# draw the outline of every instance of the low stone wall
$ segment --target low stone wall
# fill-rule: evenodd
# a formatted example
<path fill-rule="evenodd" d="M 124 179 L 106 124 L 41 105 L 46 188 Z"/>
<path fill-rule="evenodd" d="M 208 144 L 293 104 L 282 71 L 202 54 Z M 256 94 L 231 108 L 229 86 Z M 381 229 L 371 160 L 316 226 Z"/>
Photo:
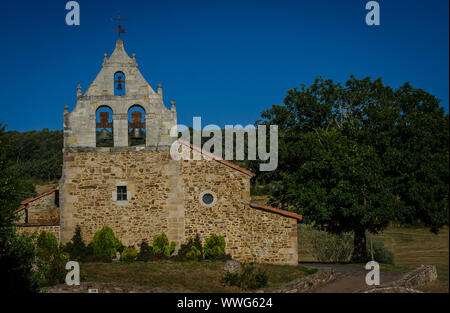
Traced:
<path fill-rule="evenodd" d="M 54 286 L 42 288 L 40 291 L 42 293 L 89 293 L 89 289 L 93 289 L 97 291 L 96 293 L 180 293 L 180 291 L 170 291 L 159 288 L 148 288 L 135 286 L 119 285 L 107 283 L 85 282 L 81 282 L 79 286 L 69 286 L 65 284 L 59 284 Z"/>
<path fill-rule="evenodd" d="M 419 288 L 437 279 L 437 271 L 435 265 L 421 265 L 421 266 L 410 272 L 404 275 L 401 279 L 377 286 L 374 286 L 357 292 L 360 293 L 412 293 L 410 292 L 421 293 L 415 288 Z"/>
<path fill-rule="evenodd" d="M 44 223 L 38 224 L 40 223 L 35 223 L 37 224 L 23 224 L 17 225 L 18 227 L 17 228 L 19 232 L 24 233 L 32 234 L 36 232 L 38 234 L 42 231 L 44 231 L 49 232 L 54 234 L 58 241 L 60 240 L 60 227 L 59 225 L 55 225 L 51 223 L 46 224 Z"/>
<path fill-rule="evenodd" d="M 337 278 L 338 274 L 331 269 L 327 268 L 319 271 L 316 273 L 300 279 L 291 282 L 280 287 L 274 288 L 268 288 L 257 291 L 263 293 L 302 293 L 306 292 L 311 291 L 320 285 L 327 283 Z"/>

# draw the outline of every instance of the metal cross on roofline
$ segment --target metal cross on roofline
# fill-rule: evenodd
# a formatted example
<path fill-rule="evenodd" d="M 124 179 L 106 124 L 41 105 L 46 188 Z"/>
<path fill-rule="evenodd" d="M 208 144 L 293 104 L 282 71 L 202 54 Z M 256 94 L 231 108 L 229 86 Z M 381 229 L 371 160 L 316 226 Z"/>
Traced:
<path fill-rule="evenodd" d="M 118 12 L 118 16 L 115 18 L 111 18 L 111 21 L 119 23 L 118 24 L 118 26 L 116 30 L 113 30 L 113 31 L 118 33 L 118 37 L 120 40 L 120 34 L 122 33 L 126 33 L 126 29 L 121 27 L 121 21 L 125 21 L 128 19 L 121 18 L 120 13 L 121 12 Z"/>

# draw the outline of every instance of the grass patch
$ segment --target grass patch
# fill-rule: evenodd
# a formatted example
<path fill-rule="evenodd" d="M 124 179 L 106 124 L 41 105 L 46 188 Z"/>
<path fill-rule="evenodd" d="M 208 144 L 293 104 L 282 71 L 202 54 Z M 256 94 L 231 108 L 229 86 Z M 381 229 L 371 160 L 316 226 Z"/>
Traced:
<path fill-rule="evenodd" d="M 224 286 L 219 282 L 224 273 L 222 267 L 226 263 L 222 261 L 208 262 L 182 262 L 161 261 L 157 262 L 112 263 L 82 263 L 81 267 L 82 281 L 89 281 L 138 286 L 150 288 L 158 287 L 167 290 L 191 292 L 237 292 L 241 291 L 236 287 Z M 305 277 L 314 271 L 298 266 L 261 264 L 254 265 L 265 270 L 268 276 L 268 287 L 275 287 L 302 277 Z"/>
<path fill-rule="evenodd" d="M 396 265 L 412 268 L 416 268 L 422 264 L 436 265 L 438 274 L 438 279 L 444 281 L 449 281 L 449 232 L 447 227 L 440 231 L 438 235 L 431 233 L 428 229 L 417 227 L 388 227 L 384 232 L 372 238 L 382 241 L 388 249 L 394 252 Z"/>
<path fill-rule="evenodd" d="M 384 243 L 386 247 L 394 253 L 395 257 L 395 266 L 383 265 L 381 270 L 397 272 L 401 272 L 414 269 L 423 264 L 436 265 L 438 274 L 438 279 L 444 281 L 449 281 L 449 231 L 447 226 L 436 235 L 430 232 L 428 229 L 420 227 L 408 227 L 390 226 L 380 234 L 373 236 L 373 239 Z M 307 225 L 299 224 L 299 260 L 302 262 L 316 262 L 311 253 L 313 230 Z"/>

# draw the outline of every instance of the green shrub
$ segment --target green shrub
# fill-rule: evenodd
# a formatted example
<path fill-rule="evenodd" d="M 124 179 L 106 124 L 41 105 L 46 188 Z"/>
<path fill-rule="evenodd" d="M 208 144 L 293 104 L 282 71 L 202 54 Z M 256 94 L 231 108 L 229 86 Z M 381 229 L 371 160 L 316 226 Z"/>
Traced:
<path fill-rule="evenodd" d="M 160 258 L 169 258 L 174 251 L 175 249 L 176 243 L 174 242 L 169 243 L 168 237 L 163 233 L 162 234 L 154 237 L 152 250 L 154 255 Z"/>
<path fill-rule="evenodd" d="M 224 256 L 225 254 L 225 240 L 223 236 L 212 234 L 211 236 L 206 239 L 204 247 L 204 253 L 205 259 L 215 260 Z"/>
<path fill-rule="evenodd" d="M 339 263 L 347 262 L 349 261 L 353 251 L 353 235 L 350 233 L 345 233 L 341 235 L 330 234 L 326 232 L 322 231 L 316 231 L 312 237 L 312 250 L 311 252 L 316 259 L 320 262 Z"/>
<path fill-rule="evenodd" d="M 36 252 L 36 256 L 40 259 L 44 261 L 50 261 L 58 252 L 58 243 L 56 238 L 54 234 L 45 231 L 41 231 L 37 239 L 36 244 L 37 247 Z"/>
<path fill-rule="evenodd" d="M 39 283 L 40 287 L 56 285 L 57 284 L 64 283 L 67 272 L 65 268 L 66 263 L 70 260 L 69 254 L 63 251 L 64 246 L 61 243 L 57 251 L 49 260 L 39 259 L 36 264 L 36 274 L 39 278 Z"/>
<path fill-rule="evenodd" d="M 386 264 L 390 264 L 394 265 L 394 256 L 393 252 L 392 252 L 385 247 L 384 243 L 379 241 L 373 241 L 373 249 L 374 259 L 376 262 Z M 367 240 L 367 249 L 368 259 L 371 260 L 372 258 L 371 253 L 371 249 L 370 240 Z"/>
<path fill-rule="evenodd" d="M 195 246 L 191 246 L 190 251 L 189 250 L 186 254 L 186 259 L 189 260 L 193 261 L 197 261 L 201 260 L 202 254 L 201 256 L 201 251 L 196 248 Z"/>
<path fill-rule="evenodd" d="M 177 258 L 175 259 L 182 261 L 189 260 L 193 260 L 197 261 L 203 259 L 203 249 L 200 238 L 199 234 L 196 234 L 195 238 L 190 237 L 187 243 L 181 245 L 180 249 L 178 251 Z"/>
<path fill-rule="evenodd" d="M 35 256 L 36 250 L 34 241 L 35 237 L 22 233 L 18 233 L 13 227 L 0 227 L 0 274 L 2 282 L 6 288 L 6 294 L 14 294 L 21 295 L 36 292 L 42 280 L 40 273 L 32 268 L 35 267 Z"/>
<path fill-rule="evenodd" d="M 89 255 L 89 250 L 82 239 L 81 232 L 81 228 L 78 224 L 75 229 L 75 233 L 70 242 L 67 243 L 64 249 L 64 251 L 68 253 L 70 255 L 70 259 L 73 260 L 80 261 L 82 260 Z"/>
<path fill-rule="evenodd" d="M 136 260 L 138 254 L 135 248 L 131 246 L 132 247 L 129 247 L 125 248 L 121 254 L 121 256 L 120 260 L 123 261 L 128 262 L 132 262 Z"/>
<path fill-rule="evenodd" d="M 153 254 L 152 247 L 148 245 L 148 244 L 144 239 L 140 245 L 140 250 L 137 256 L 137 260 L 140 261 L 147 262 L 151 260 L 155 259 L 155 257 Z"/>
<path fill-rule="evenodd" d="M 113 230 L 109 227 L 105 226 L 103 228 L 95 233 L 92 243 L 93 255 L 100 256 L 106 256 L 112 259 L 112 258 L 116 256 L 117 251 L 121 252 L 123 249 L 123 245 L 119 239 L 115 237 Z"/>
<path fill-rule="evenodd" d="M 62 283 L 64 283 L 67 272 L 65 268 L 66 263 L 69 261 L 69 254 L 59 251 L 47 264 L 44 268 L 45 269 L 44 273 L 44 277 L 43 286 L 50 286 Z"/>
<path fill-rule="evenodd" d="M 259 289 L 267 286 L 268 277 L 265 271 L 260 268 L 256 269 L 253 264 L 247 264 L 243 263 L 242 267 L 240 272 L 230 273 L 229 272 L 225 273 L 221 280 L 224 285 L 236 286 L 242 289 L 247 290 L 251 289 L 252 290 Z"/>

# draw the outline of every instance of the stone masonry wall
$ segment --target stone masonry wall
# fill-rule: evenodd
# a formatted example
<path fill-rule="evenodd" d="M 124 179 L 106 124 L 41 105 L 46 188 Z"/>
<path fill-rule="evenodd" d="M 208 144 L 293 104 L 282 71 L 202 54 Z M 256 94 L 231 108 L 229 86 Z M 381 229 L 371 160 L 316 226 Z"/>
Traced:
<path fill-rule="evenodd" d="M 26 208 L 28 211 L 28 223 L 36 223 L 55 222 L 59 220 L 59 208 L 56 207 L 55 202 L 55 193 L 51 193 L 29 203 L 28 203 Z"/>
<path fill-rule="evenodd" d="M 54 225 L 35 225 L 33 226 L 21 226 L 17 227 L 18 231 L 21 233 L 26 233 L 31 235 L 31 234 L 35 233 L 39 234 L 42 231 L 53 233 L 59 242 L 60 234 L 60 226 Z"/>
<path fill-rule="evenodd" d="M 231 254 L 233 258 L 239 261 L 281 264 L 298 264 L 297 220 L 280 215 L 252 208 L 248 205 L 250 201 L 250 180 L 248 176 L 215 161 L 204 160 L 192 161 L 180 162 L 185 198 L 185 234 L 186 238 L 193 236 L 198 232 L 203 242 L 210 235 L 214 233 L 225 237 L 227 253 Z M 211 192 L 215 195 L 217 200 L 210 206 L 203 205 L 201 201 L 202 192 Z"/>
<path fill-rule="evenodd" d="M 168 151 L 153 151 L 136 148 L 122 151 L 98 149 L 92 152 L 65 152 L 63 176 L 60 184 L 61 228 L 61 241 L 66 242 L 71 239 L 76 225 L 81 224 L 83 240 L 90 242 L 96 232 L 104 226 L 110 226 L 125 245 L 138 245 L 145 238 L 150 244 L 154 236 L 163 232 L 167 234 L 170 241 L 175 241 L 178 247 L 190 237 L 199 232 L 202 242 L 212 233 L 225 236 L 227 253 L 239 261 L 251 261 L 282 264 L 297 264 L 297 220 L 250 207 L 250 180 L 249 176 L 218 162 L 205 160 L 193 161 L 173 161 Z M 118 184 L 126 184 L 130 199 L 125 203 L 118 203 L 113 196 Z M 212 206 L 202 205 L 201 198 L 202 192 L 210 192 L 216 196 Z"/>
<path fill-rule="evenodd" d="M 167 207 L 167 200 L 171 186 L 169 178 L 172 174 L 169 165 L 170 161 L 168 151 L 125 151 L 121 152 L 98 151 L 94 152 L 64 153 L 64 175 L 62 179 L 60 188 L 61 198 L 61 213 L 62 241 L 67 243 L 72 237 L 76 225 L 80 223 L 83 238 L 87 242 L 91 241 L 96 231 L 100 230 L 104 226 L 110 226 L 125 245 L 137 245 L 144 239 L 152 240 L 153 236 L 168 231 L 168 223 L 169 211 Z M 125 183 L 130 196 L 126 203 L 118 203 L 113 196 L 119 183 Z"/>

